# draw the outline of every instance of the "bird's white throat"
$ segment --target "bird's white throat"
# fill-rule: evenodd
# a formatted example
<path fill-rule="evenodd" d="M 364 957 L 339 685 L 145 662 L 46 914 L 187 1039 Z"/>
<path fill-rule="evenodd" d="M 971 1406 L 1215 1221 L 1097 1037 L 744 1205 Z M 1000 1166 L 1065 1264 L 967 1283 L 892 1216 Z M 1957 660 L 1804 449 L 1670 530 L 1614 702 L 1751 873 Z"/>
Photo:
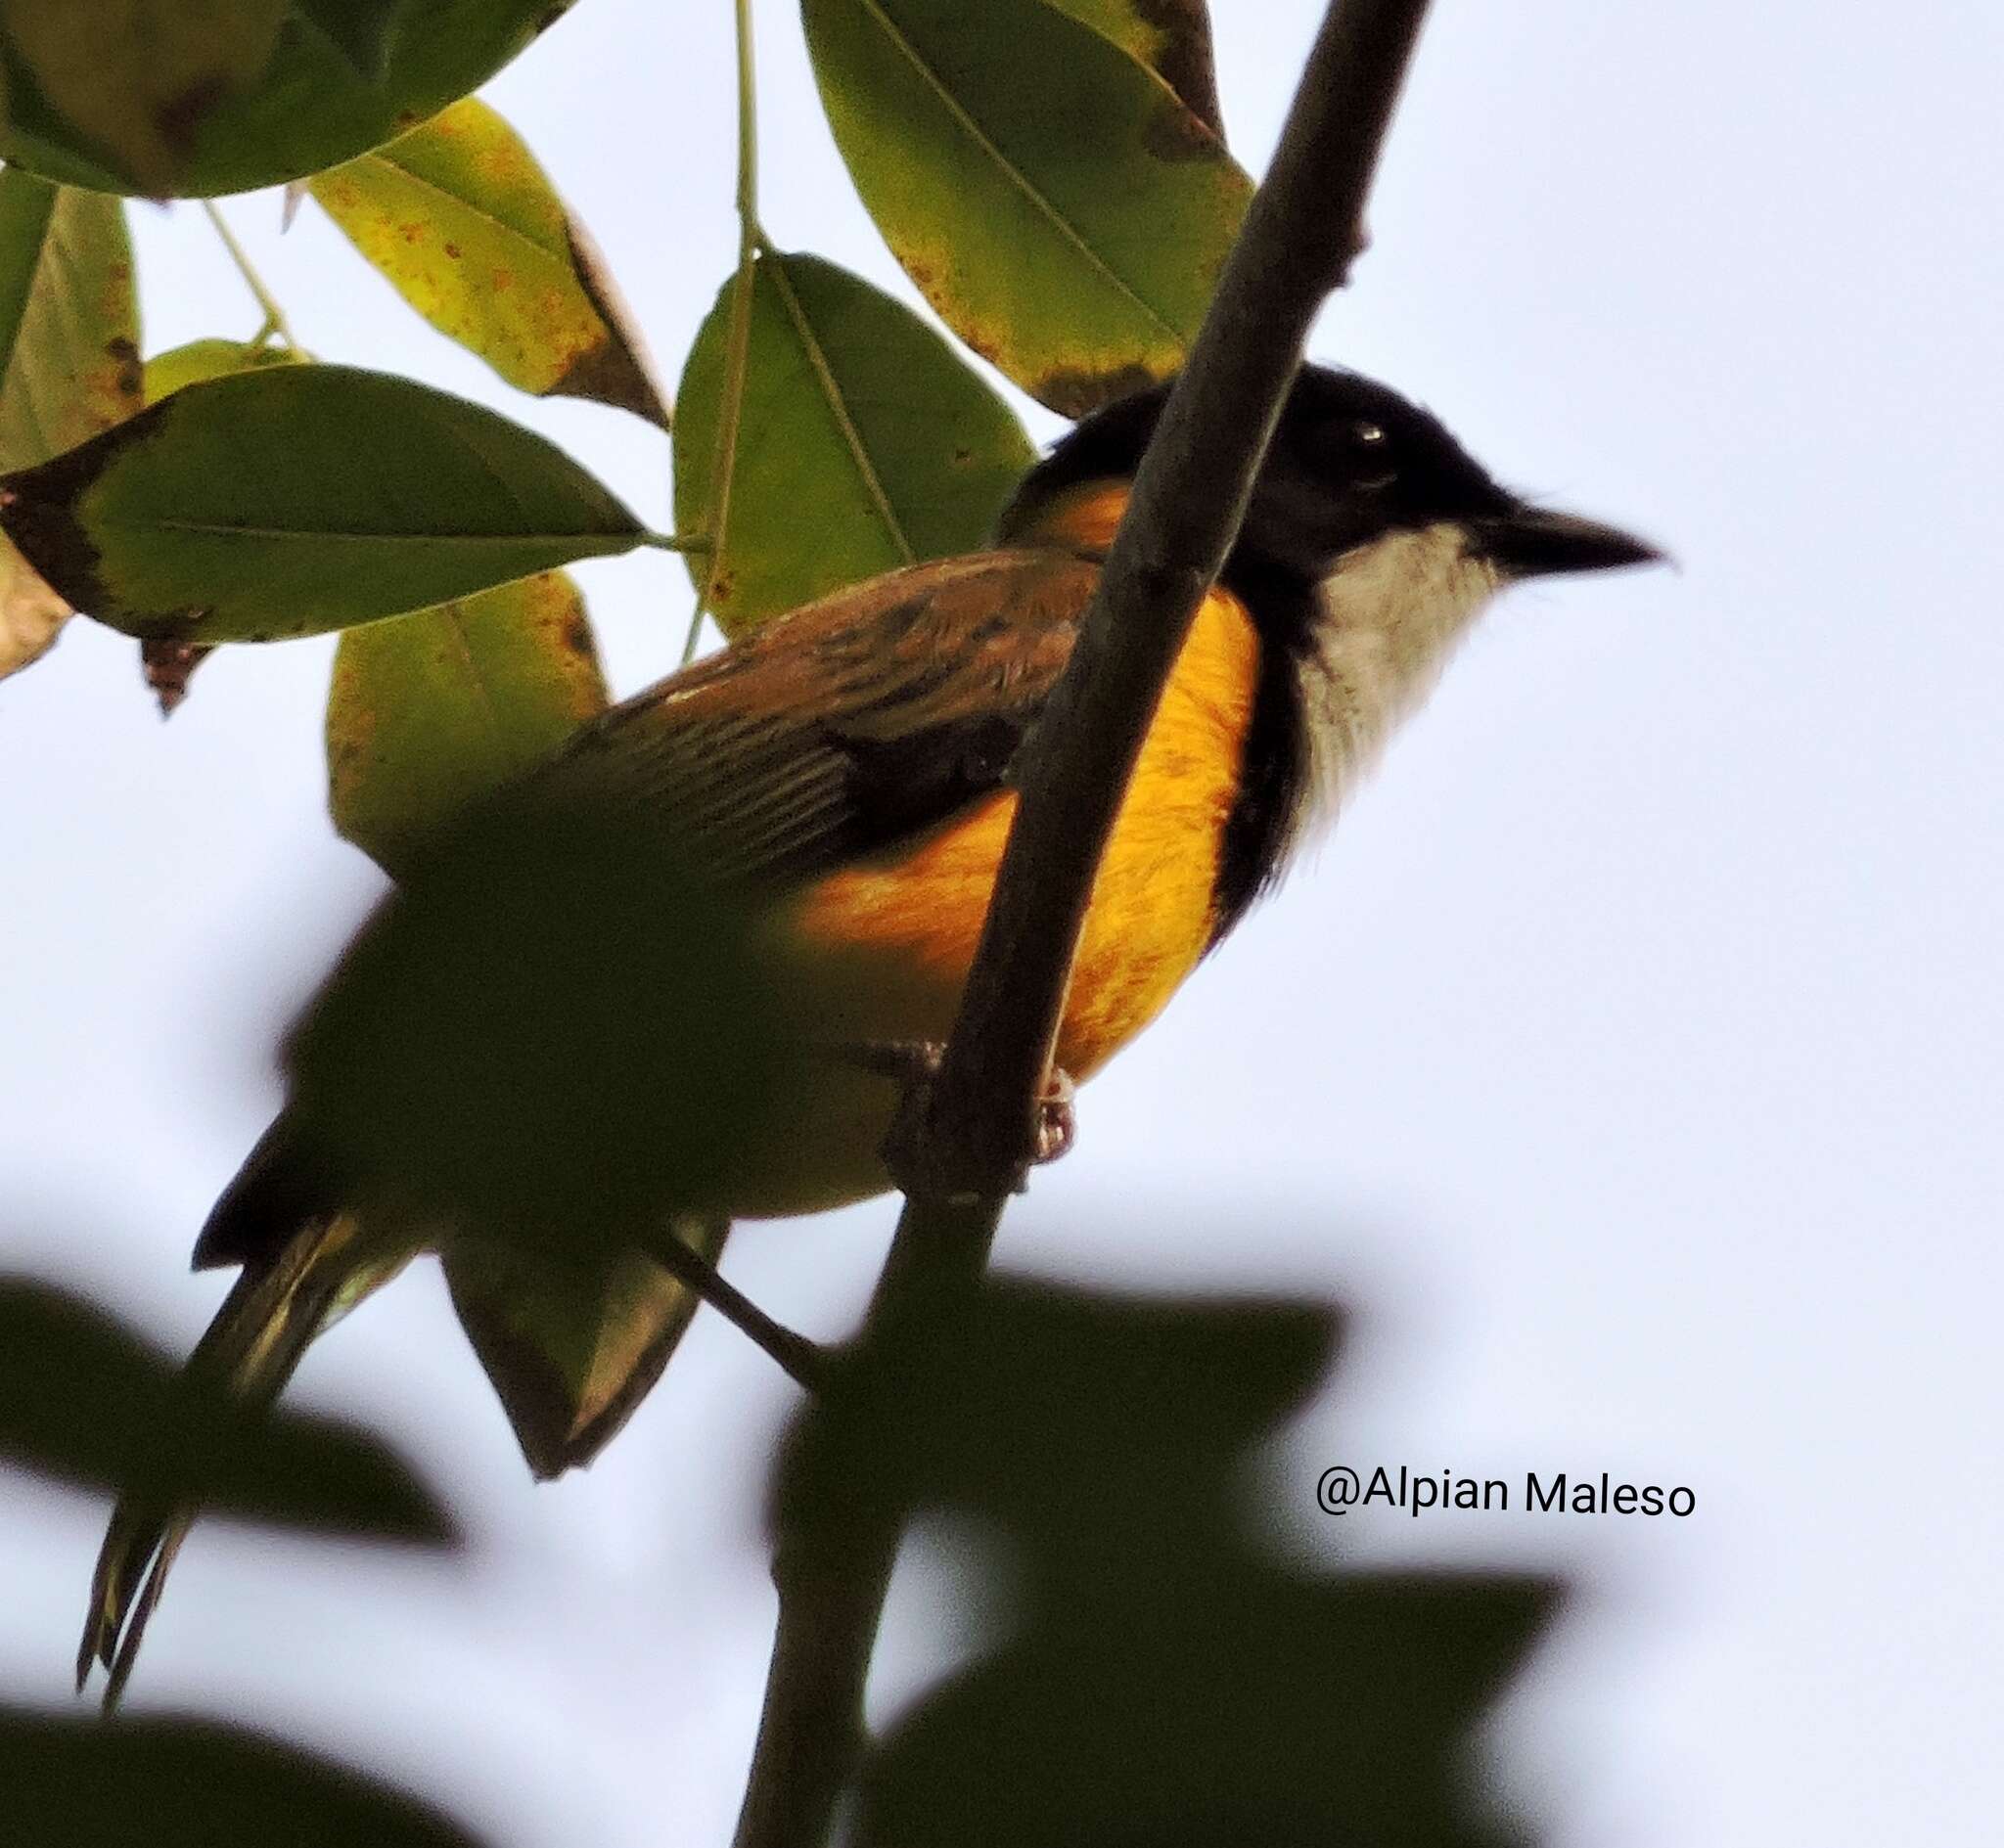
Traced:
<path fill-rule="evenodd" d="M 1463 526 L 1445 521 L 1415 530 L 1395 531 L 1347 553 L 1319 587 L 1319 621 L 1300 669 L 1312 774 L 1308 802 L 1314 818 L 1328 818 L 1370 767 L 1397 725 L 1432 690 L 1456 643 L 1502 582 L 1494 564 L 1469 551 Z"/>

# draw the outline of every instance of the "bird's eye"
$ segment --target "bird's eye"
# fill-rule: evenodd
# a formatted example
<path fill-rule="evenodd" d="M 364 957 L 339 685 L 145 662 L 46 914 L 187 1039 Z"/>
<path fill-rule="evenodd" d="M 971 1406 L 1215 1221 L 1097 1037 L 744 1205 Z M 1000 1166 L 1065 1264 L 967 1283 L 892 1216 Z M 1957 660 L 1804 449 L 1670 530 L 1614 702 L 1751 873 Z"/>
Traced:
<path fill-rule="evenodd" d="M 1374 491 L 1389 487 L 1396 477 L 1396 471 L 1389 454 L 1390 446 L 1385 428 L 1375 422 L 1357 421 L 1350 426 L 1347 433 L 1355 485 L 1362 489 Z"/>

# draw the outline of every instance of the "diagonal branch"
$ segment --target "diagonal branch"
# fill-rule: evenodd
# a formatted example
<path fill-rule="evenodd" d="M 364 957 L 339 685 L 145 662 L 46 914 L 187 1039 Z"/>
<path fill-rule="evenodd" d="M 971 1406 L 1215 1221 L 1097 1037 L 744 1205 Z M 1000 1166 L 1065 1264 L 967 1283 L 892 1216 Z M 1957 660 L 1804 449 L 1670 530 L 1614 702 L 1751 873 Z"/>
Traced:
<path fill-rule="evenodd" d="M 934 1307 L 979 1283 L 1006 1198 L 1020 1182 L 1091 884 L 1142 741 L 1198 605 L 1226 559 L 1313 318 L 1363 248 L 1363 205 L 1426 9 L 1426 0 L 1331 0 L 1267 177 L 1252 201 L 1211 304 L 1143 463 L 1080 639 L 1021 770 L 1021 805 L 956 1025 L 931 1094 L 901 1219 L 862 1334 L 857 1369 L 893 1365 L 898 1342 L 923 1330 Z M 862 1688 L 906 1510 L 883 1504 L 854 1507 L 794 1532 L 782 1521 L 773 1574 L 781 1595 L 778 1636 L 737 1848 L 823 1848 L 837 1802 L 862 1752 Z"/>

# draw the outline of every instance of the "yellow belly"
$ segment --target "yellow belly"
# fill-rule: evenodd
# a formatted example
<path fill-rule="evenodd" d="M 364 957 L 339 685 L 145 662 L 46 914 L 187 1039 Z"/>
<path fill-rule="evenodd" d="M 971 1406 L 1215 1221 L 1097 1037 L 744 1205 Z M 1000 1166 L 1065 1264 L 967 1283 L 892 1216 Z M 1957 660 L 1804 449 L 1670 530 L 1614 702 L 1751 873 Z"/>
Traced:
<path fill-rule="evenodd" d="M 1094 886 L 1059 1035 L 1057 1060 L 1076 1079 L 1090 1076 L 1157 1015 L 1202 956 L 1209 940 L 1223 827 L 1235 801 L 1259 665 L 1257 639 L 1237 600 L 1213 592 L 1201 609 L 1147 739 Z M 775 911 L 766 947 L 788 1016 L 812 1046 L 946 1037 L 975 951 L 1017 798 L 1008 792 L 989 798 L 924 838 L 823 879 Z M 877 1153 L 897 1101 L 892 1084 L 816 1056 L 782 1083 L 765 1128 L 749 1134 L 720 1205 L 745 1218 L 816 1210 L 885 1191 L 890 1184 Z"/>

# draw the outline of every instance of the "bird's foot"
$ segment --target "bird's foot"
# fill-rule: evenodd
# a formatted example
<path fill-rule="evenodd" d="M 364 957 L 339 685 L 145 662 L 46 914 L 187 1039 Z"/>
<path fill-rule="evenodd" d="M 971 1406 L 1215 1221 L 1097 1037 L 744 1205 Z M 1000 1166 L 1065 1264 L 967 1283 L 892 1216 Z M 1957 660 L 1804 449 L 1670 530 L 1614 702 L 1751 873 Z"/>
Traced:
<path fill-rule="evenodd" d="M 928 1178 L 932 1170 L 922 1158 L 922 1136 L 932 1088 L 945 1052 L 942 1042 L 924 1040 L 889 1040 L 851 1044 L 841 1049 L 841 1056 L 848 1062 L 896 1082 L 902 1091 L 899 1105 L 884 1145 L 885 1161 L 905 1192 L 940 1192 Z M 1036 1102 L 1036 1121 L 1022 1162 L 1023 1170 L 1052 1162 L 1070 1150 L 1076 1137 L 1075 1083 L 1066 1071 L 1054 1066 L 1047 1074 Z M 1027 1179 L 1017 1181 L 1016 1191 L 1023 1192 Z"/>

